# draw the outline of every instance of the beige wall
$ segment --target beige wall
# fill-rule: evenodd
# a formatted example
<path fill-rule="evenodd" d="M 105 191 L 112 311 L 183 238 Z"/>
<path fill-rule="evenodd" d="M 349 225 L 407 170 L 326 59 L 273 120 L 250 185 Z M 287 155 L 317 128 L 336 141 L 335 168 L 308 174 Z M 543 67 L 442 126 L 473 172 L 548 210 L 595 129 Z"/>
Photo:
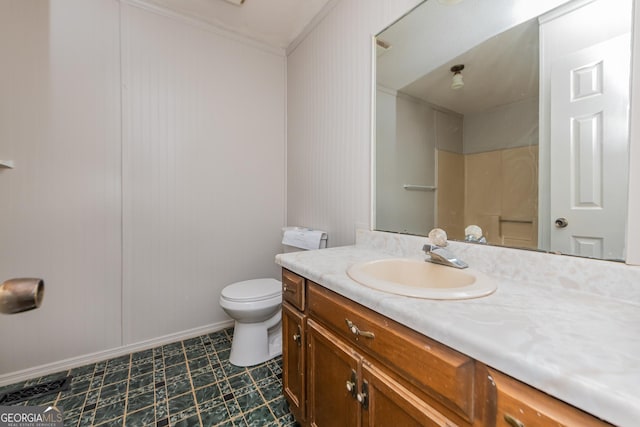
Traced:
<path fill-rule="evenodd" d="M 98 358 L 123 346 L 224 325 L 229 320 L 217 303 L 221 288 L 232 281 L 279 275 L 273 258 L 281 249 L 281 228 L 285 222 L 285 56 L 188 20 L 168 17 L 114 0 L 64 0 L 56 1 L 0 1 L 0 49 L 3 53 L 3 70 L 0 85 L 0 159 L 15 160 L 16 169 L 0 171 L 0 281 L 18 276 L 41 276 L 47 284 L 41 309 L 0 318 L 0 385 L 39 369 L 51 370 L 95 352 Z"/>
<path fill-rule="evenodd" d="M 446 230 L 450 238 L 464 239 L 464 227 L 473 224 L 480 226 L 489 243 L 499 244 L 516 247 L 537 248 L 537 179 L 538 151 L 536 146 L 532 146 L 465 155 L 438 150 L 438 226 Z"/>
<path fill-rule="evenodd" d="M 477 224 L 483 229 L 488 242 L 520 247 L 537 248 L 537 146 L 533 146 L 465 155 L 465 178 L 466 182 L 465 199 L 465 224 Z"/>
<path fill-rule="evenodd" d="M 445 230 L 449 238 L 457 240 L 464 240 L 465 218 L 465 155 L 458 153 L 454 153 L 438 149 L 437 154 L 438 181 L 436 226 Z"/>

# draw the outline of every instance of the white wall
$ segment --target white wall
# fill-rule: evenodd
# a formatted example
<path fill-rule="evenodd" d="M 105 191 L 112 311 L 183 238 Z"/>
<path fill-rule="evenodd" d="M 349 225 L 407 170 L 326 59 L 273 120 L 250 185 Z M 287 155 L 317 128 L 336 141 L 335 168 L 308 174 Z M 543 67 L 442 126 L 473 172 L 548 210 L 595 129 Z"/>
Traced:
<path fill-rule="evenodd" d="M 15 160 L 15 169 L 0 171 L 0 282 L 13 277 L 42 277 L 45 281 L 44 301 L 41 309 L 14 315 L 0 315 L 0 375 L 41 364 L 120 345 L 121 326 L 120 185 L 120 127 L 118 3 L 114 1 L 65 0 L 56 2 L 34 1 L 0 1 L 0 159 Z"/>
<path fill-rule="evenodd" d="M 436 148 L 439 150 L 448 151 L 454 153 L 463 153 L 463 143 L 464 137 L 463 133 L 464 125 L 464 116 L 454 113 L 435 110 L 434 115 L 435 132 Z"/>
<path fill-rule="evenodd" d="M 125 344 L 222 321 L 228 318 L 217 303 L 221 289 L 231 282 L 261 277 L 279 277 L 273 256 L 281 250 L 281 228 L 284 224 L 285 58 L 191 25 L 133 7 L 124 5 L 123 102 L 125 106 L 124 141 L 124 297 Z"/>
<path fill-rule="evenodd" d="M 329 247 L 354 243 L 354 230 L 356 226 L 368 227 L 370 220 L 371 62 L 371 37 L 419 2 L 418 0 L 350 0 L 339 2 L 287 57 L 287 215 L 289 224 L 299 224 L 329 231 Z"/>
<path fill-rule="evenodd" d="M 435 191 L 410 191 L 403 188 L 404 184 L 426 186 L 435 186 L 435 112 L 431 106 L 423 101 L 401 93 L 397 94 L 392 102 L 387 99 L 393 97 L 378 89 L 377 106 L 376 116 L 390 113 L 394 120 L 385 119 L 376 125 L 376 170 L 381 171 L 377 176 L 386 178 L 377 182 L 382 185 L 376 187 L 376 230 L 393 231 L 413 234 L 426 235 L 435 225 Z M 392 132 L 385 129 L 392 127 L 390 122 L 394 122 Z M 388 111 L 390 106 L 395 106 L 394 110 Z M 383 129 L 379 129 L 381 122 Z"/>
<path fill-rule="evenodd" d="M 539 121 L 538 106 L 538 98 L 534 97 L 497 107 L 490 110 L 477 113 L 465 114 L 463 121 L 463 150 L 465 154 L 493 151 L 503 149 L 538 145 L 538 125 Z"/>
<path fill-rule="evenodd" d="M 398 173 L 396 167 L 397 163 L 396 110 L 397 92 L 378 87 L 376 91 L 376 152 L 374 169 L 382 172 L 379 174 L 373 173 L 376 180 L 375 187 L 375 214 L 374 223 L 377 229 L 391 231 L 395 229 L 394 212 L 393 207 L 396 203 L 396 197 L 398 190 L 395 185 Z"/>
<path fill-rule="evenodd" d="M 279 274 L 273 258 L 280 250 L 280 228 L 284 225 L 285 167 L 285 55 L 179 18 L 170 18 L 114 0 L 0 1 L 0 159 L 15 160 L 16 169 L 0 171 L 0 281 L 19 276 L 40 276 L 47 284 L 41 309 L 0 318 L 0 384 L 10 382 L 21 375 L 59 367 L 72 358 L 113 350 L 170 334 L 223 324 L 228 319 L 218 305 L 219 290 L 231 281 Z"/>

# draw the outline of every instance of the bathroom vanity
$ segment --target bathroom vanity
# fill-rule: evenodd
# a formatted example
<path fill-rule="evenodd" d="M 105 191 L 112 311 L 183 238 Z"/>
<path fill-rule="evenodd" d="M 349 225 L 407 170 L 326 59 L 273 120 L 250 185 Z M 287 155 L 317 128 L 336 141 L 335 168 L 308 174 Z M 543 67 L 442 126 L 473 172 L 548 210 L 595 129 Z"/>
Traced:
<path fill-rule="evenodd" d="M 562 286 L 498 279 L 500 284 L 495 294 L 483 298 L 458 301 L 434 301 L 387 294 L 355 283 L 344 273 L 354 262 L 409 255 L 422 239 L 367 231 L 355 246 L 302 253 L 279 255 L 276 260 L 283 268 L 283 377 L 284 393 L 297 420 L 303 425 L 434 426 L 588 426 L 629 425 L 640 416 L 640 400 L 635 389 L 639 379 L 636 359 L 630 352 L 639 345 L 631 330 L 618 329 L 618 319 L 638 310 L 601 296 L 601 308 L 591 306 L 597 297 L 589 291 L 570 289 Z M 603 304 L 610 311 L 616 303 L 625 314 L 611 312 L 610 324 L 589 330 L 588 315 L 600 317 Z M 371 245 L 371 237 L 393 242 L 393 248 Z M 587 325 L 552 324 L 563 317 L 569 322 L 585 321 Z M 473 245 L 457 244 L 460 251 L 469 246 L 466 256 L 473 260 Z M 484 247 L 480 249 L 504 251 L 509 249 Z M 625 370 L 619 363 L 629 363 Z"/>

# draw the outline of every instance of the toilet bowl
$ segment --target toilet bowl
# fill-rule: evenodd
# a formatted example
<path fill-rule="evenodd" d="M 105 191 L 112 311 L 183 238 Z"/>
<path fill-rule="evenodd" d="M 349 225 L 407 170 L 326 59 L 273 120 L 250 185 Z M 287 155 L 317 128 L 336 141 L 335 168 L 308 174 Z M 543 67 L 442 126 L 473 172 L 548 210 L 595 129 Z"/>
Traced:
<path fill-rule="evenodd" d="M 222 290 L 219 302 L 224 311 L 235 321 L 234 332 L 229 362 L 237 366 L 250 366 L 262 363 L 282 353 L 281 311 L 282 295 L 281 281 L 270 278 L 263 278 L 239 282 L 228 285 Z"/>

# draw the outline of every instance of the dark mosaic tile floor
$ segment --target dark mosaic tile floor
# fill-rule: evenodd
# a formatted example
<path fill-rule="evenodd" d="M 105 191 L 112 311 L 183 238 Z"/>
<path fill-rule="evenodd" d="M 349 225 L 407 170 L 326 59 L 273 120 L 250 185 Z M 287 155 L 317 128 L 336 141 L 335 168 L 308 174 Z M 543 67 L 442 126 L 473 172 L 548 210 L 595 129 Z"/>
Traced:
<path fill-rule="evenodd" d="M 0 388 L 0 393 L 70 375 L 73 379 L 69 390 L 19 403 L 21 405 L 55 405 L 64 409 L 65 426 L 177 426 L 228 426 L 233 427 L 260 426 L 296 426 L 282 394 L 282 379 L 281 358 L 277 358 L 260 365 L 246 368 L 235 367 L 228 362 L 233 328 L 222 331 L 174 343 Z"/>

